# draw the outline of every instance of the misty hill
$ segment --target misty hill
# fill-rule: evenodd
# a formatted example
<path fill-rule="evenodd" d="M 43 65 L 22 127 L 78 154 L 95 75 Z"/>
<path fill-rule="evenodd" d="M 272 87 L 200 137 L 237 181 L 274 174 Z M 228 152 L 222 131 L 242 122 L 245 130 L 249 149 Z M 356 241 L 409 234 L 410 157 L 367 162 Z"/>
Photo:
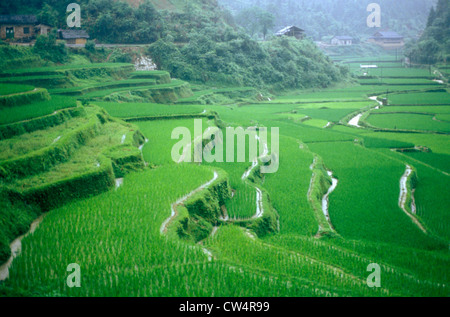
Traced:
<path fill-rule="evenodd" d="M 373 28 L 368 28 L 366 22 L 367 18 L 370 13 L 366 10 L 369 3 L 377 2 L 381 7 L 381 30 L 393 30 L 407 37 L 415 38 L 425 28 L 430 7 L 435 4 L 437 0 L 380 0 L 376 1 L 370 0 L 316 0 L 312 1 L 300 0 L 219 0 L 219 3 L 229 9 L 236 17 L 245 8 L 258 7 L 273 14 L 275 18 L 273 32 L 288 25 L 295 25 L 306 30 L 307 34 L 316 40 L 320 40 L 324 37 L 336 35 L 349 35 L 355 37 L 364 38 L 371 35 L 375 32 Z"/>
<path fill-rule="evenodd" d="M 437 62 L 447 62 L 450 57 L 450 0 L 439 0 L 436 6 L 431 8 L 427 22 L 427 27 L 418 41 L 408 48 L 407 53 L 411 60 L 416 63 L 433 64 Z"/>

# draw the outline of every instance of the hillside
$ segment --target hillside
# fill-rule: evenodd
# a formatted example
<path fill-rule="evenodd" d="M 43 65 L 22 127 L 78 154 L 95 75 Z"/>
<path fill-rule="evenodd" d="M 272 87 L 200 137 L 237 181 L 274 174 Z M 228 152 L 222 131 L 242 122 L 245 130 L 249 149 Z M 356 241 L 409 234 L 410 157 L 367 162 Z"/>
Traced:
<path fill-rule="evenodd" d="M 450 55 L 450 0 L 439 0 L 436 7 L 431 8 L 429 15 L 428 14 L 427 26 L 419 40 L 410 44 L 406 55 L 415 63 L 433 64 L 439 62 L 448 62 Z"/>
<path fill-rule="evenodd" d="M 147 52 L 161 69 L 169 71 L 172 76 L 185 80 L 211 84 L 237 85 L 279 90 L 284 88 L 283 80 L 291 89 L 300 88 L 328 87 L 342 81 L 349 81 L 348 70 L 333 63 L 309 40 L 278 39 L 264 43 L 252 39 L 241 29 L 235 27 L 228 13 L 219 7 L 216 0 L 183 2 L 179 1 L 170 2 L 175 11 L 159 10 L 150 2 L 145 1 L 140 4 L 134 1 L 129 3 L 139 7 L 133 7 L 127 2 L 111 2 L 103 0 L 90 0 L 83 6 L 84 22 L 83 26 L 89 32 L 91 39 L 101 43 L 128 44 L 151 44 Z M 54 58 L 62 48 L 55 45 L 47 45 L 47 41 L 39 40 L 41 57 L 58 63 L 65 62 L 66 56 L 58 60 Z M 52 8 L 49 3 L 40 10 L 42 15 L 58 12 L 58 23 L 62 24 L 64 11 L 59 4 Z M 54 53 L 46 55 L 46 48 L 54 47 Z M 131 62 L 125 58 L 117 61 Z M 38 5 L 38 0 L 29 5 Z"/>
<path fill-rule="evenodd" d="M 450 276 L 450 194 L 450 69 L 445 63 L 448 10 L 441 10 L 445 0 L 440 0 L 420 41 L 437 41 L 439 61 L 433 65 L 409 63 L 396 51 L 373 47 L 370 43 L 341 46 L 325 55 L 310 36 L 328 34 L 341 26 L 359 28 L 358 11 L 367 14 L 361 0 L 273 1 L 283 13 L 278 23 L 291 23 L 291 18 L 304 17 L 309 37 L 271 36 L 269 23 L 255 35 L 236 25 L 229 12 L 219 7 L 216 0 L 117 1 L 107 0 L 81 0 L 84 25 L 92 37 L 85 46 L 72 47 L 56 39 L 56 32 L 38 37 L 33 47 L 0 41 L 0 301 L 4 297 L 63 297 L 64 310 L 72 297 L 143 297 L 148 312 L 181 313 L 189 304 L 210 307 L 209 315 L 215 316 L 236 304 L 240 311 L 264 310 L 280 316 L 306 311 L 304 303 L 336 313 L 336 299 L 319 306 L 309 297 L 449 297 Z M 0 13 L 34 13 L 56 27 L 64 27 L 66 0 L 17 0 L 8 7 L 1 1 Z M 389 23 L 415 35 L 420 28 L 404 26 L 419 14 L 400 0 L 389 2 L 397 11 Z M 22 299 L 2 301 L 20 308 L 37 309 Z M 40 298 L 46 312 L 57 306 Z M 361 27 L 354 34 L 362 38 L 371 33 Z M 331 5 L 335 18 L 324 6 Z M 260 10 L 259 18 L 271 17 Z M 281 304 L 275 297 L 286 298 Z"/>
<path fill-rule="evenodd" d="M 87 62 L 60 66 L 7 70 L 0 75 L 0 263 L 15 254 L 5 266 L 0 266 L 0 296 L 153 297 L 279 297 L 347 296 L 380 297 L 447 296 L 449 255 L 449 165 L 450 101 L 446 77 L 437 81 L 427 68 L 407 68 L 392 55 L 338 56 L 358 79 L 358 84 L 324 89 L 277 91 L 269 99 L 254 88 L 197 85 L 174 80 L 165 71 L 134 71 L 133 65 L 115 63 L 93 64 Z M 247 127 L 260 149 L 258 158 L 235 162 L 225 160 L 228 151 L 218 151 L 221 145 L 225 146 L 226 127 Z M 223 162 L 209 159 L 207 151 L 202 163 L 188 163 L 197 148 L 208 148 L 213 140 L 218 154 L 224 156 Z M 82 269 L 81 288 L 67 283 L 67 266 L 76 262 Z M 178 152 L 173 150 L 179 141 L 172 134 L 181 127 L 190 132 L 187 146 Z M 372 70 L 370 76 L 361 76 L 360 63 L 377 63 L 381 68 Z M 265 173 L 263 168 L 268 159 L 280 162 L 276 173 Z M 293 40 L 279 43 L 288 56 L 297 50 Z M 369 270 L 376 267 L 380 273 L 379 287 L 374 287 Z M 321 78 L 321 72 L 312 70 L 302 74 L 310 80 Z M 199 123 L 215 136 L 195 135 Z M 282 85 L 294 85 L 287 77 L 279 80 Z M 177 298 L 168 310 L 178 309 Z M 244 143 L 243 148 L 248 152 L 252 143 Z M 271 134 L 264 137 L 265 127 Z"/>
<path fill-rule="evenodd" d="M 394 30 L 408 37 L 417 37 L 419 32 L 423 30 L 426 24 L 428 11 L 437 0 L 400 0 L 396 1 L 386 0 L 375 1 L 367 0 L 360 1 L 348 0 L 317 0 L 313 1 L 265 0 L 219 0 L 220 4 L 232 11 L 235 16 L 247 8 L 258 7 L 273 14 L 275 19 L 272 31 L 276 31 L 288 25 L 296 25 L 306 30 L 307 34 L 316 40 L 321 40 L 323 36 L 348 35 L 358 38 L 364 38 L 373 34 L 375 29 L 367 27 L 366 20 L 369 14 L 366 10 L 369 3 L 377 2 L 381 7 L 381 28 Z"/>

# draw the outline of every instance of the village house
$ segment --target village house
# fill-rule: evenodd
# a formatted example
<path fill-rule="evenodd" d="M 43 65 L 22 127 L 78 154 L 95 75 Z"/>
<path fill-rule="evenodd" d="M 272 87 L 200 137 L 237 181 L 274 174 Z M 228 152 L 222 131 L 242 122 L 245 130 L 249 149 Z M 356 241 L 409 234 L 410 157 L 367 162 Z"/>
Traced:
<path fill-rule="evenodd" d="M 289 36 L 294 37 L 298 39 L 303 39 L 305 36 L 305 31 L 295 26 L 289 26 L 287 27 L 286 27 L 276 33 L 276 36 Z"/>
<path fill-rule="evenodd" d="M 369 43 L 374 43 L 381 46 L 386 49 L 393 49 L 400 48 L 404 46 L 404 37 L 395 32 L 391 31 L 379 31 L 369 38 Z"/>
<path fill-rule="evenodd" d="M 68 29 L 64 30 L 59 30 L 59 38 L 63 40 L 65 40 L 68 45 L 78 45 L 82 46 L 86 45 L 87 41 L 90 37 L 86 31 L 87 30 L 79 29 Z"/>
<path fill-rule="evenodd" d="M 333 45 L 340 46 L 352 45 L 353 43 L 353 38 L 349 36 L 334 36 L 331 41 L 332 46 Z"/>
<path fill-rule="evenodd" d="M 50 26 L 44 24 L 40 24 L 36 16 L 34 15 L 0 15 L 0 38 L 4 40 L 16 42 L 29 42 L 36 38 L 39 35 L 47 35 L 51 28 Z"/>

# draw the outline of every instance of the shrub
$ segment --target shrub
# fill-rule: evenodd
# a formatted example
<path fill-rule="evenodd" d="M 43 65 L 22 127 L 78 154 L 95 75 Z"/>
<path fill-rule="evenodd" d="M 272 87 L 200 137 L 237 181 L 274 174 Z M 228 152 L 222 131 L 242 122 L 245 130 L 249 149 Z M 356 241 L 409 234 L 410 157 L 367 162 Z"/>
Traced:
<path fill-rule="evenodd" d="M 110 62 L 119 63 L 132 63 L 132 57 L 128 54 L 124 52 L 119 49 L 115 49 L 112 53 L 109 60 Z"/>
<path fill-rule="evenodd" d="M 85 49 L 89 52 L 94 53 L 96 49 L 95 48 L 95 41 L 91 40 L 87 41 L 87 42 L 85 46 Z"/>
<path fill-rule="evenodd" d="M 169 37 L 157 41 L 149 47 L 149 53 L 160 68 L 169 71 L 173 76 L 184 80 L 204 82 L 215 82 L 228 85 L 240 85 L 261 87 L 270 86 L 278 89 L 291 88 L 302 88 L 327 87 L 336 82 L 349 77 L 348 69 L 334 65 L 329 59 L 325 57 L 311 41 L 307 40 L 302 41 L 286 38 L 270 40 L 261 44 L 242 34 L 225 42 L 214 42 L 207 29 L 196 34 L 192 35 L 189 44 L 181 48 L 173 43 L 173 38 Z"/>
<path fill-rule="evenodd" d="M 47 36 L 43 35 L 39 35 L 34 46 L 33 51 L 35 53 L 45 60 L 51 61 L 57 63 L 63 63 L 67 62 L 69 57 L 67 49 L 64 42 L 56 43 L 56 32 L 54 31 Z"/>

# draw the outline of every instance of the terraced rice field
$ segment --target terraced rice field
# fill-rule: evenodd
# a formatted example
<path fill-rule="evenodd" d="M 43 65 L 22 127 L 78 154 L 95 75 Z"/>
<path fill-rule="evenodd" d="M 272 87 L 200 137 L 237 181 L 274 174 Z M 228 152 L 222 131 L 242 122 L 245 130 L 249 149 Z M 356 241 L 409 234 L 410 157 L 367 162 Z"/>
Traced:
<path fill-rule="evenodd" d="M 429 69 L 406 68 L 389 55 L 370 57 L 341 57 L 357 75 L 362 63 L 380 63 L 380 68 L 370 71 L 371 78 L 359 78 L 360 84 L 318 91 L 287 92 L 261 102 L 253 88 L 202 87 L 170 79 L 166 72 L 134 72 L 129 65 L 91 65 L 15 71 L 2 78 L 62 76 L 67 72 L 81 76 L 58 87 L 48 86 L 52 100 L 0 109 L 0 179 L 3 218 L 16 224 L 0 235 L 0 255 L 6 261 L 5 251 L 12 240 L 27 231 L 31 221 L 44 212 L 45 216 L 35 231 L 21 240 L 22 250 L 5 272 L 2 266 L 0 277 L 6 272 L 10 275 L 0 286 L 0 294 L 59 296 L 421 296 L 448 296 L 450 220 L 448 211 L 450 102 L 447 84 L 435 83 Z M 261 147 L 256 161 L 187 163 L 172 160 L 172 148 L 180 140 L 171 138 L 174 128 L 185 127 L 190 133 L 190 146 L 178 154 L 189 155 L 197 144 L 205 145 L 212 140 L 195 135 L 194 119 L 204 127 L 218 127 L 224 138 L 217 141 L 216 148 L 227 145 L 226 127 L 267 127 L 268 139 L 256 141 Z M 67 287 L 67 266 L 70 262 L 79 264 L 82 271 L 82 288 Z M 279 140 L 279 153 L 270 157 L 280 164 L 276 173 L 262 173 L 263 160 Z M 381 287 L 369 288 L 367 266 L 373 262 L 381 267 Z M 27 196 L 22 205 L 2 197 L 8 189 Z M 4 85 L 0 94 L 29 91 L 27 86 Z M 101 81 L 97 69 L 114 72 Z M 389 99 L 387 105 L 382 105 L 372 96 Z M 18 166 L 24 166 L 33 172 L 26 176 Z M 250 136 L 243 149 L 248 158 Z M 280 136 L 277 141 L 271 128 L 278 128 Z M 358 128 L 351 124 L 357 116 Z"/>

